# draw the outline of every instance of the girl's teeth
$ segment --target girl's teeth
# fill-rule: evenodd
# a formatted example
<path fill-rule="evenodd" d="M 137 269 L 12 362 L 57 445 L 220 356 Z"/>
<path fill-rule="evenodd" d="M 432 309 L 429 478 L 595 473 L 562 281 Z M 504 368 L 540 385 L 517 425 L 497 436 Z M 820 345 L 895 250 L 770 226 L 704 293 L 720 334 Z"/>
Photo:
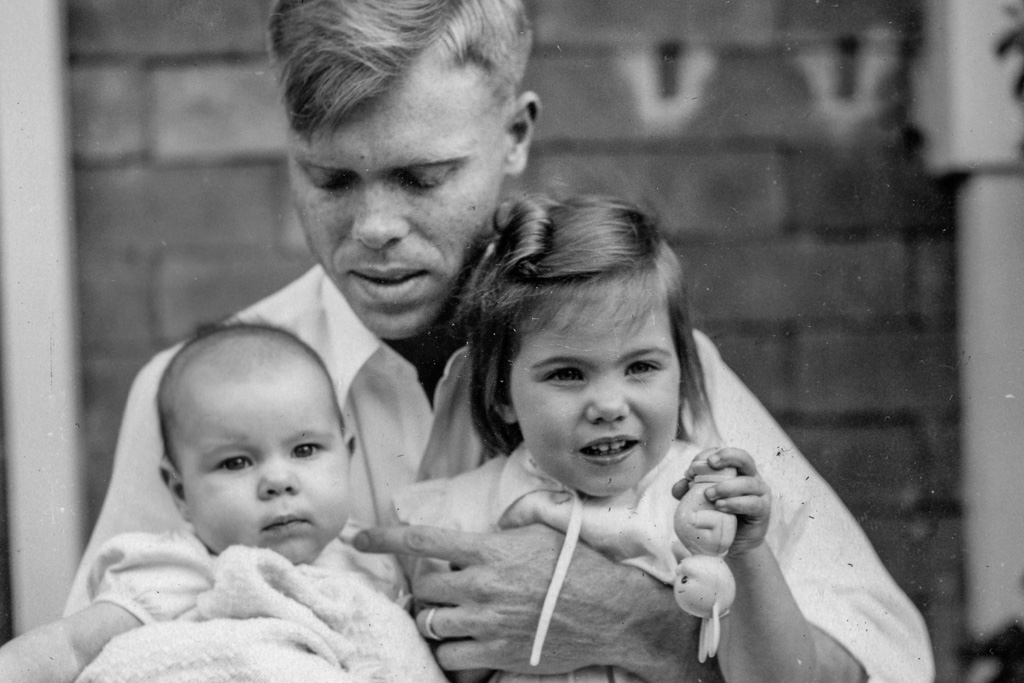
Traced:
<path fill-rule="evenodd" d="M 603 442 L 595 445 L 593 448 L 601 453 L 606 453 L 612 450 L 621 450 L 625 446 L 625 442 L 620 440 L 615 442 Z"/>

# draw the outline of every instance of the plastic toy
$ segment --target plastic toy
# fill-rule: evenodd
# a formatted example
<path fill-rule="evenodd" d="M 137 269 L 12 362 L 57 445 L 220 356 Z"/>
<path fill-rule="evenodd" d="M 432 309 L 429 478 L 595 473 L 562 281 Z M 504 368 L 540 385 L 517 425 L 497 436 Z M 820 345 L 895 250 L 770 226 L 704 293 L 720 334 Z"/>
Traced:
<path fill-rule="evenodd" d="M 724 558 L 735 538 L 737 521 L 734 515 L 717 511 L 704 493 L 708 487 L 737 475 L 735 468 L 712 469 L 707 463 L 707 457 L 715 451 L 709 450 L 698 454 L 687 473 L 692 479 L 689 488 L 680 501 L 675 513 L 674 526 L 677 536 L 691 555 L 682 559 L 677 567 L 674 588 L 675 599 L 683 610 L 702 619 L 697 656 L 702 663 L 717 653 L 720 637 L 720 620 L 728 610 L 735 597 L 735 580 Z"/>

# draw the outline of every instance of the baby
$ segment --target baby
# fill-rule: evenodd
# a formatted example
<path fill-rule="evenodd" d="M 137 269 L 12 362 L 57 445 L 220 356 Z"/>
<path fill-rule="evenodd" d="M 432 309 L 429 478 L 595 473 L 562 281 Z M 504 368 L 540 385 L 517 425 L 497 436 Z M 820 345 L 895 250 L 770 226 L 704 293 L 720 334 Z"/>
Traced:
<path fill-rule="evenodd" d="M 444 680 L 408 614 L 382 591 L 388 579 L 367 575 L 366 563 L 338 538 L 347 522 L 349 453 L 331 380 L 318 354 L 290 333 L 269 326 L 239 323 L 216 327 L 187 342 L 172 359 L 159 384 L 158 409 L 166 453 L 161 474 L 190 529 L 166 534 L 126 534 L 113 538 L 105 547 L 90 577 L 90 605 L 78 613 L 25 634 L 0 648 L 0 681 L 193 681 L 242 677 L 248 680 L 342 681 L 347 680 Z"/>

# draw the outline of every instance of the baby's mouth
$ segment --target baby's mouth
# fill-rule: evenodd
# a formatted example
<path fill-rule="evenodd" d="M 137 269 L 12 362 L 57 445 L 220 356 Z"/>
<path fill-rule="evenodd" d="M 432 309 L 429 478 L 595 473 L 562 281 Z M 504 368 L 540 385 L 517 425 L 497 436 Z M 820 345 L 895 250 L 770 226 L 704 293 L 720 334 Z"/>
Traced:
<path fill-rule="evenodd" d="M 288 530 L 307 523 L 305 519 L 292 515 L 278 517 L 263 527 L 263 531 L 279 532 Z"/>
<path fill-rule="evenodd" d="M 612 439 L 604 439 L 589 443 L 580 449 L 580 453 L 587 457 L 596 458 L 613 458 L 631 449 L 639 443 L 637 439 L 623 438 L 616 438 Z"/>

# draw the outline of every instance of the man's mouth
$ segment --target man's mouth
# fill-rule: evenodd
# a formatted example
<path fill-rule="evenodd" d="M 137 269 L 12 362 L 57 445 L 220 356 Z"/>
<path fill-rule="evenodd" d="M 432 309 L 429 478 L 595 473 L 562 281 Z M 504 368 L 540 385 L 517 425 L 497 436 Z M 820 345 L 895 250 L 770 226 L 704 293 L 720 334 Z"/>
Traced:
<path fill-rule="evenodd" d="M 616 438 L 602 439 L 591 442 L 579 449 L 580 453 L 588 458 L 605 459 L 613 459 L 628 452 L 640 442 L 636 439 L 621 437 Z"/>
<path fill-rule="evenodd" d="M 362 280 L 380 286 L 399 286 L 408 282 L 427 273 L 422 270 L 396 270 L 394 271 L 354 271 L 353 274 Z"/>

